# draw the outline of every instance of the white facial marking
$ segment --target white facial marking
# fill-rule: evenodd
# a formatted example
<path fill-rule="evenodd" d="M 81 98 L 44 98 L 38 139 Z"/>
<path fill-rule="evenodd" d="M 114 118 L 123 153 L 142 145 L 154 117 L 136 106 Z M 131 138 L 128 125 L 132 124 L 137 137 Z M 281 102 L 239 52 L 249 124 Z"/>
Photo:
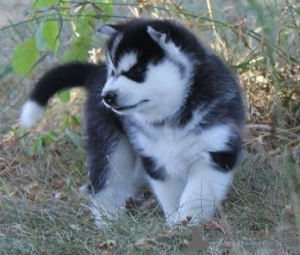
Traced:
<path fill-rule="evenodd" d="M 104 87 L 103 92 L 113 91 L 118 93 L 119 102 L 120 106 L 124 106 L 133 105 L 145 100 L 149 101 L 148 102 L 126 113 L 127 114 L 132 114 L 137 118 L 143 121 L 150 122 L 159 121 L 176 113 L 182 106 L 188 93 L 188 85 L 189 77 L 183 78 L 178 66 L 167 59 L 165 61 L 155 64 L 149 64 L 146 73 L 145 81 L 141 83 L 136 82 L 122 75 L 115 77 L 109 77 Z M 116 71 L 118 74 L 122 70 L 129 70 L 137 61 L 137 56 L 133 53 L 125 55 L 120 61 Z"/>
<path fill-rule="evenodd" d="M 120 43 L 123 38 L 123 34 L 121 33 L 119 33 L 119 35 L 118 33 L 114 39 L 110 53 L 113 59 L 115 59 L 116 55 L 116 52 L 118 47 Z"/>
<path fill-rule="evenodd" d="M 125 54 L 120 60 L 118 64 L 118 68 L 117 68 L 119 73 L 123 71 L 129 71 L 131 67 L 132 67 L 136 64 L 137 64 L 138 59 L 137 58 L 137 53 L 133 52 L 132 52 Z"/>
<path fill-rule="evenodd" d="M 134 114 L 136 118 L 142 121 L 149 122 L 161 121 L 161 120 L 174 114 L 181 108 L 185 101 L 185 99 L 188 93 L 187 91 L 188 89 L 187 80 L 182 79 L 180 71 L 177 65 L 167 60 L 157 64 L 152 64 L 148 66 L 147 77 L 144 83 L 140 87 L 137 96 L 149 99 L 149 102 L 145 108 L 141 109 Z"/>
<path fill-rule="evenodd" d="M 108 69 L 109 73 L 108 71 L 108 79 L 110 78 L 111 72 L 112 71 L 116 72 L 116 71 L 110 56 L 109 55 L 108 53 L 106 56 Z"/>

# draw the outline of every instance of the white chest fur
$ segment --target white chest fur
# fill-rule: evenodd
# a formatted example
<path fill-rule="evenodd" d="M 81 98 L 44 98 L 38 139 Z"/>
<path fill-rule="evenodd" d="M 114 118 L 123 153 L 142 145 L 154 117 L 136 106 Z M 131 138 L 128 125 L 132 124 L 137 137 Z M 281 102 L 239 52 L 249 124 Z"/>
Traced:
<path fill-rule="evenodd" d="M 195 132 L 190 129 L 184 128 L 177 128 L 165 126 L 158 126 L 156 127 L 147 125 L 133 130 L 131 137 L 135 145 L 143 155 L 153 158 L 158 166 L 162 166 L 165 168 L 169 175 L 176 176 L 185 177 L 191 165 L 198 161 L 209 161 L 209 151 L 216 151 L 225 149 L 230 135 L 230 128 L 224 125 L 220 125 L 212 127 L 201 132 Z"/>

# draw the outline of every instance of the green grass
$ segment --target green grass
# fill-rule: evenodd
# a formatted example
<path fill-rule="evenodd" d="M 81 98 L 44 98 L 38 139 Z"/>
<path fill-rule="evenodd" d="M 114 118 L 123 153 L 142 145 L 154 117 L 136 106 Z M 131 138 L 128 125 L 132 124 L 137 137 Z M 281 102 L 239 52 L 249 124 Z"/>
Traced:
<path fill-rule="evenodd" d="M 168 1 L 167 5 L 157 2 L 139 10 L 142 16 L 173 17 L 188 25 L 215 51 L 230 63 L 238 71 L 247 102 L 248 116 L 248 133 L 245 137 L 245 159 L 236 172 L 230 193 L 219 213 L 209 224 L 198 226 L 201 239 L 209 241 L 209 247 L 200 254 L 300 254 L 300 216 L 300 118 L 300 69 L 299 26 L 300 6 L 290 1 L 269 1 L 262 3 L 258 1 L 212 1 L 211 13 L 205 2 L 189 1 L 182 8 L 178 8 L 178 1 Z M 13 8 L 7 3 L 4 7 L 10 15 L 3 25 L 6 29 L 0 29 L 0 47 L 4 49 L 0 69 L 0 254 L 199 254 L 195 252 L 187 252 L 188 245 L 192 238 L 192 230 L 184 226 L 168 227 L 164 223 L 159 206 L 153 198 L 143 199 L 130 206 L 122 220 L 109 222 L 109 227 L 101 230 L 95 228 L 88 208 L 89 202 L 77 191 L 85 181 L 85 155 L 81 137 L 82 129 L 76 120 L 81 117 L 84 94 L 78 90 L 72 91 L 70 103 L 62 104 L 57 98 L 50 103 L 45 116 L 31 131 L 21 129 L 18 124 L 19 107 L 24 101 L 32 83 L 46 70 L 54 64 L 61 62 L 60 55 L 48 56 L 36 68 L 34 73 L 26 77 L 18 77 L 12 71 L 10 63 L 12 51 L 19 43 L 32 33 L 33 29 L 20 15 L 28 6 L 22 5 Z M 126 5 L 114 7 L 123 16 L 132 16 Z M 257 237 L 250 239 L 254 232 L 266 236 L 270 232 L 275 236 L 266 240 Z M 216 239 L 212 235 L 221 229 L 225 234 Z M 131 7 L 137 7 L 133 0 Z"/>

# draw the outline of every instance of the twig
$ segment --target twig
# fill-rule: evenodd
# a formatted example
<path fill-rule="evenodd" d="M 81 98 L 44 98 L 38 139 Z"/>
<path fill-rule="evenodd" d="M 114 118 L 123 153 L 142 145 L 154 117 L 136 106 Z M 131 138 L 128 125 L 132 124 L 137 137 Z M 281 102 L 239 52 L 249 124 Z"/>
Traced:
<path fill-rule="evenodd" d="M 218 43 L 220 43 L 220 44 L 224 49 L 225 47 L 224 42 L 223 42 L 218 33 L 216 29 L 215 22 L 214 24 L 213 18 L 211 5 L 211 1 L 210 0 L 206 0 L 207 7 L 209 16 L 211 20 L 212 28 L 214 34 Z"/>
<path fill-rule="evenodd" d="M 266 124 L 249 124 L 245 126 L 248 128 L 246 129 L 253 129 L 267 131 L 272 132 L 276 131 L 276 128 Z"/>

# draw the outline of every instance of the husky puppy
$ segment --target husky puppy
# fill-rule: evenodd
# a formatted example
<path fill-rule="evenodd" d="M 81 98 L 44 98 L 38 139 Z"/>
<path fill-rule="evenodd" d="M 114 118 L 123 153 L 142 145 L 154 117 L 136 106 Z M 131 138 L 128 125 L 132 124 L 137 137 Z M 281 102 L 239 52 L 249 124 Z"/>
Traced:
<path fill-rule="evenodd" d="M 135 19 L 125 23 L 114 25 L 103 25 L 97 31 L 107 39 L 106 50 L 106 64 L 72 63 L 60 66 L 51 70 L 40 79 L 32 91 L 29 99 L 22 108 L 21 121 L 25 126 L 30 126 L 41 116 L 49 98 L 61 89 L 84 85 L 88 94 L 85 113 L 88 183 L 83 190 L 91 196 L 92 210 L 98 226 L 105 224 L 102 218 L 108 215 L 117 215 L 120 209 L 125 207 L 125 203 L 128 198 L 136 195 L 140 184 L 145 180 L 149 183 L 163 209 L 167 223 L 171 225 L 182 220 L 189 220 L 191 225 L 210 219 L 220 204 L 226 197 L 233 175 L 233 170 L 241 158 L 242 150 L 242 140 L 241 136 L 245 120 L 244 106 L 237 78 L 220 58 L 204 47 L 194 34 L 181 25 L 167 20 Z"/>

